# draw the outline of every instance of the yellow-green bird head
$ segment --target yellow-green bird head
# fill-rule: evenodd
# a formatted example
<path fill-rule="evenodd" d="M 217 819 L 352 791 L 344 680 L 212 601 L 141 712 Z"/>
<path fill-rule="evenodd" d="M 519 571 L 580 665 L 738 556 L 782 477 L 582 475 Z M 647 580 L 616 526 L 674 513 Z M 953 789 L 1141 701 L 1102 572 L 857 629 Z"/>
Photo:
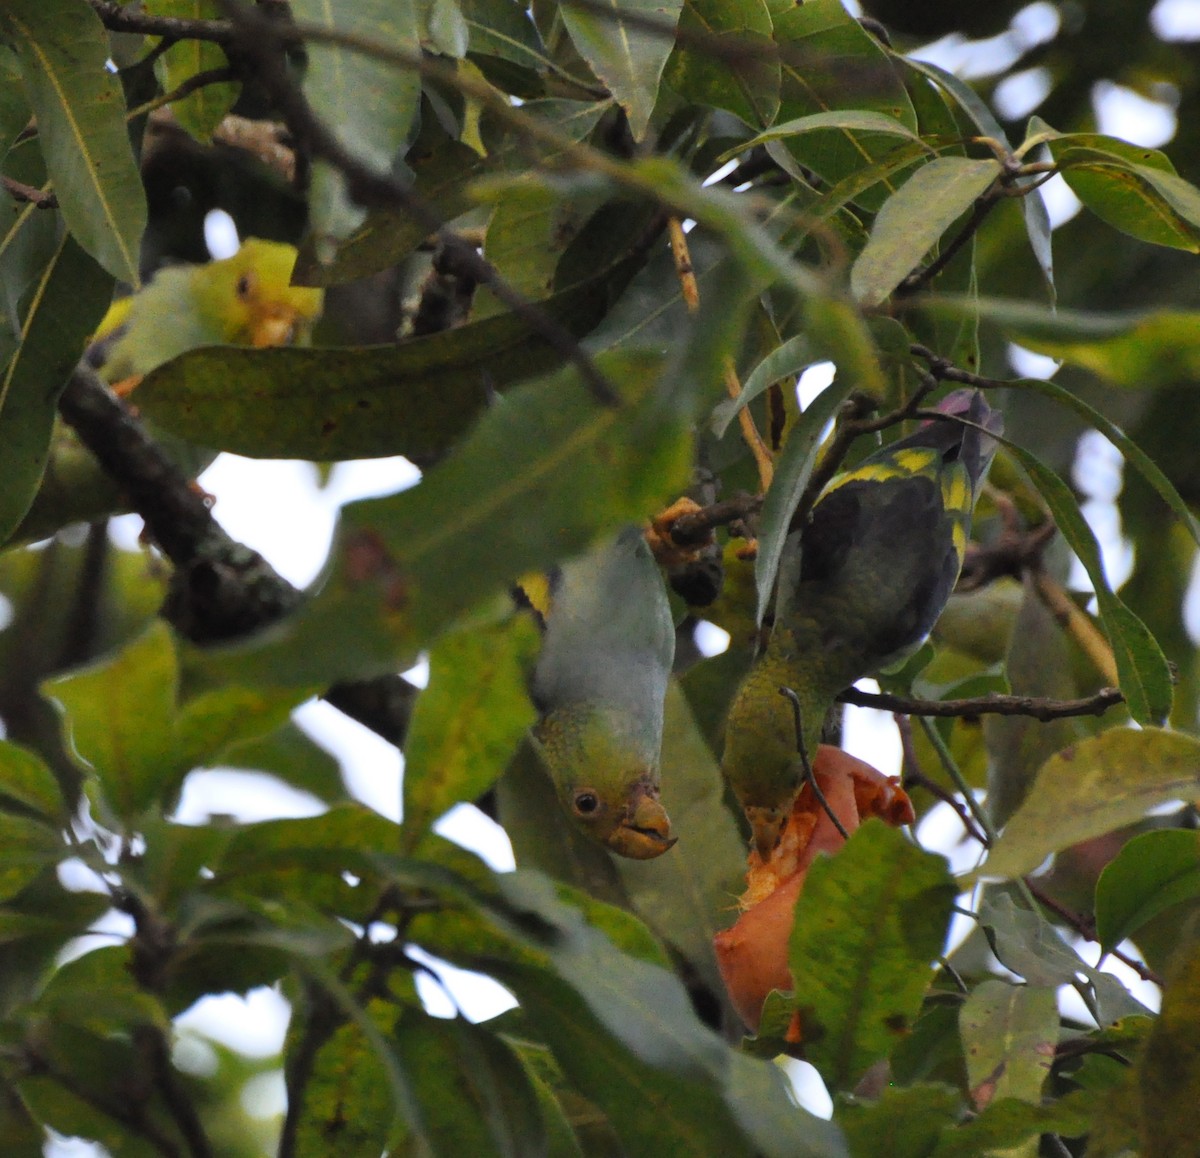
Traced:
<path fill-rule="evenodd" d="M 674 656 L 674 625 L 661 576 L 640 530 L 630 527 L 605 546 L 566 564 L 552 583 L 542 648 L 530 691 L 540 718 L 530 734 L 569 818 L 577 829 L 621 856 L 648 860 L 667 851 L 675 843 L 668 816 L 658 797 L 664 698 Z"/>
<path fill-rule="evenodd" d="M 298 251 L 292 245 L 248 237 L 234 256 L 202 265 L 181 265 L 162 268 L 142 290 L 113 304 L 93 338 L 87 357 L 110 384 L 124 384 L 125 394 L 159 365 L 195 348 L 218 345 L 265 347 L 287 344 L 304 335 L 322 310 L 323 290 L 290 285 Z"/>

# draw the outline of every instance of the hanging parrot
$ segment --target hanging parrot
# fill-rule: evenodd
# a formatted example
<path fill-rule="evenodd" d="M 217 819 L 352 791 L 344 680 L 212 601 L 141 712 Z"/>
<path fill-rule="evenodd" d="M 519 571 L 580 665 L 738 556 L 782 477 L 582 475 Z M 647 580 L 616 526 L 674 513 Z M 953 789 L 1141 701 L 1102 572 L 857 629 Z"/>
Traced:
<path fill-rule="evenodd" d="M 232 257 L 199 265 L 168 266 L 158 271 L 142 290 L 113 304 L 100 324 L 88 352 L 89 361 L 119 393 L 129 393 L 147 373 L 171 359 L 194 348 L 215 345 L 276 346 L 289 343 L 320 314 L 323 291 L 289 285 L 298 251 L 291 245 L 248 237 Z"/>
<path fill-rule="evenodd" d="M 675 842 L 668 817 L 659 799 L 659 770 L 664 698 L 674 655 L 674 623 L 659 570 L 640 530 L 629 527 L 603 548 L 567 563 L 552 584 L 542 648 L 532 681 L 532 697 L 540 718 L 531 731 L 534 744 L 557 789 L 562 804 L 578 829 L 622 856 L 647 860 L 666 852 Z"/>
<path fill-rule="evenodd" d="M 957 580 L 967 544 L 974 504 L 996 448 L 1003 421 L 978 391 L 956 391 L 938 407 L 971 423 L 931 420 L 912 435 L 881 449 L 850 471 L 834 478 L 821 494 L 802 528 L 790 536 L 780 565 L 775 622 L 764 652 L 743 682 L 728 714 L 722 770 L 751 823 L 754 845 L 764 862 L 774 848 L 805 774 L 799 752 L 816 753 L 827 711 L 844 688 L 902 658 L 920 645 L 938 618 Z M 796 694 L 803 735 L 797 736 L 796 709 L 781 688 Z"/>

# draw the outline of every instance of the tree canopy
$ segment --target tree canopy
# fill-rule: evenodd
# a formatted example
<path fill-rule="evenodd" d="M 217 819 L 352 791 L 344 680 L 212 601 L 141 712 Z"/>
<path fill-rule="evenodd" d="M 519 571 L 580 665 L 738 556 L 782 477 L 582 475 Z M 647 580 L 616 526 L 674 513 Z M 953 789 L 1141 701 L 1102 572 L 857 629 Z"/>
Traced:
<path fill-rule="evenodd" d="M 49 1132 L 87 1139 L 114 1155 L 765 1155 L 791 1158 L 1198 1154 L 1200 962 L 1194 916 L 1200 891 L 1200 668 L 1187 597 L 1197 557 L 1200 330 L 1200 76 L 1160 5 L 1124 0 L 974 4 L 761 0 L 367 0 L 339 5 L 271 0 L 6 0 L 0 12 L 0 590 L 9 608 L 0 654 L 0 1140 L 12 1158 L 42 1154 Z M 905 758 L 899 785 L 856 767 L 809 819 L 852 818 L 787 893 L 776 949 L 787 966 L 749 1035 L 713 950 L 746 885 L 749 827 L 720 773 L 726 713 L 769 628 L 796 532 L 835 473 L 918 428 L 953 389 L 981 390 L 1005 422 L 954 595 L 919 651 L 840 700 L 893 711 Z M 662 690 L 661 798 L 678 843 L 648 860 L 617 857 L 570 825 L 532 738 L 544 579 L 633 525 L 646 528 L 670 590 L 675 666 L 631 687 Z M 323 575 L 301 592 L 223 530 L 195 478 L 220 451 L 321 465 L 399 454 L 423 472 L 411 490 L 345 505 Z M 404 751 L 403 820 L 397 824 L 353 799 L 335 763 L 291 718 L 318 695 Z M 293 1008 L 283 1056 L 259 1062 L 210 1044 L 207 1065 L 190 1064 L 174 1020 L 205 996 L 278 984 Z M 323 811 L 308 819 L 180 824 L 175 813 L 188 774 L 217 765 L 257 770 L 313 795 Z M 418 950 L 496 979 L 518 1004 L 484 1023 L 430 1016 L 417 994 Z M 1115 85 L 1159 104 L 1176 126 L 1163 151 L 1097 131 L 1102 92 Z M 203 222 L 219 208 L 250 236 L 296 246 L 292 284 L 252 248 L 240 266 L 170 269 L 208 259 Z M 432 828 L 460 802 L 482 806 L 511 838 L 518 871 L 499 874 Z M 1085 431 L 1121 462 L 1120 535 L 1103 535 L 1076 461 Z M 780 1058 L 811 1061 L 834 1101 L 831 1121 L 796 1105 Z M 251 1077 L 282 1067 L 289 1097 L 281 1120 L 251 1118 L 239 1098 Z M 967 81 L 915 50 L 947 34 L 976 51 Z M 106 520 L 133 510 L 146 524 L 137 552 L 111 542 Z M 1097 962 L 1101 955 L 1162 989 L 1161 1012 Z M 1082 209 L 1053 229 L 1041 188 L 1053 179 Z M 801 409 L 796 380 L 831 363 L 833 382 Z M 705 621 L 729 633 L 728 650 L 705 656 L 695 641 Z M 137 325 L 138 361 L 117 374 L 115 349 Z M 425 654 L 431 675 L 423 691 L 399 675 Z M 1132 562 L 1122 577 L 1104 549 L 1122 535 Z M 83 941 L 113 911 L 128 932 Z M 139 293 L 149 322 L 110 306 Z M 818 785 L 840 757 L 811 751 Z M 933 812 L 955 833 L 929 848 Z"/>

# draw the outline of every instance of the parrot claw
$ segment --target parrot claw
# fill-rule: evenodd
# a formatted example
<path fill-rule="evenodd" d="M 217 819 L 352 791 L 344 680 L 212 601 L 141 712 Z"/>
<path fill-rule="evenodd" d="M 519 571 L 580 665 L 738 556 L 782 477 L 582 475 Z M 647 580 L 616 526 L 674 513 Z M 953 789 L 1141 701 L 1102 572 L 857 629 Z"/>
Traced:
<path fill-rule="evenodd" d="M 745 806 L 744 810 L 752 829 L 754 847 L 757 851 L 763 864 L 767 863 L 779 840 L 787 820 L 788 813 L 784 809 L 753 806 Z"/>

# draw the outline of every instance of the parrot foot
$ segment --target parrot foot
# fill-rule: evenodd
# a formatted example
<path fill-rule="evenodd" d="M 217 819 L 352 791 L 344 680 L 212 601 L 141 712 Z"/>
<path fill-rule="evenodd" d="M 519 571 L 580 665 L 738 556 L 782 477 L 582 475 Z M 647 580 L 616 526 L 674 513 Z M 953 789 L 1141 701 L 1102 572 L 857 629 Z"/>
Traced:
<path fill-rule="evenodd" d="M 675 523 L 683 517 L 697 514 L 705 510 L 697 502 L 685 496 L 678 499 L 654 517 L 645 533 L 646 539 L 657 562 L 662 566 L 675 567 L 697 561 L 703 549 L 712 545 L 715 541 L 710 527 L 699 540 L 680 543 L 675 539 L 673 531 Z"/>

